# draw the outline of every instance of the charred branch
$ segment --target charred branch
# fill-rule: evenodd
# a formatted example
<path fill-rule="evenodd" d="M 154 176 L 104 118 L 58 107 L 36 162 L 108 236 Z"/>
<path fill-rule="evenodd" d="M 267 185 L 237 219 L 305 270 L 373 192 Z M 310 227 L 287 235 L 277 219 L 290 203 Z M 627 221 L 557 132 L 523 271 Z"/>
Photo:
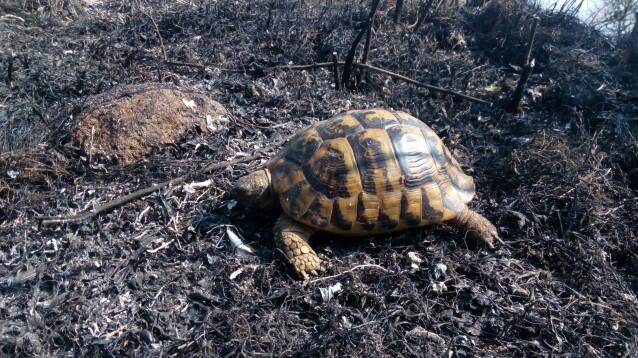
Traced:
<path fill-rule="evenodd" d="M 422 87 L 435 92 L 438 92 L 450 95 L 476 103 L 485 105 L 492 107 L 493 103 L 455 91 L 434 85 L 424 83 L 405 76 L 391 71 L 368 64 L 354 63 L 352 67 L 356 67 L 392 77 L 412 84 L 418 87 Z M 303 70 L 321 68 L 330 67 L 334 66 L 334 62 L 322 62 L 324 63 L 319 63 L 303 65 L 294 65 L 274 67 L 278 69 L 297 70 Z M 338 62 L 338 64 L 345 66 L 346 62 Z"/>
<path fill-rule="evenodd" d="M 364 34 L 368 33 L 366 40 L 366 46 L 369 50 L 370 37 L 371 30 L 375 14 L 380 1 L 378 0 L 373 0 L 371 6 L 370 13 L 367 21 L 365 25 L 358 34 L 353 43 L 347 55 L 343 72 L 342 77 L 342 82 L 345 88 L 351 89 L 351 83 L 350 78 L 352 73 L 352 69 L 356 52 L 358 45 L 362 38 Z M 364 48 L 364 57 L 367 61 L 367 52 Z"/>
<path fill-rule="evenodd" d="M 539 19 L 538 17 L 535 17 L 533 21 L 531 33 L 526 55 L 525 62 L 521 76 L 514 93 L 510 104 L 508 110 L 511 112 L 520 112 L 520 103 L 522 99 L 528 80 L 535 66 L 535 60 L 531 59 L 531 55 L 535 38 L 536 31 Z"/>
<path fill-rule="evenodd" d="M 99 206 L 88 212 L 81 214 L 65 216 L 40 216 L 36 217 L 42 226 L 70 223 L 78 223 L 90 220 L 99 215 L 108 213 L 122 206 L 137 200 L 165 188 L 181 184 L 194 177 L 213 171 L 221 169 L 238 164 L 253 161 L 261 157 L 261 153 L 252 156 L 236 159 L 231 161 L 214 163 L 192 173 L 162 182 L 115 199 L 109 202 Z"/>
<path fill-rule="evenodd" d="M 402 0 L 397 0 L 396 3 L 393 21 L 396 23 L 398 23 L 400 19 L 404 3 L 404 1 Z"/>
<path fill-rule="evenodd" d="M 338 57 L 337 52 L 333 52 L 332 57 L 333 68 L 333 72 L 335 87 L 336 90 L 340 90 L 339 68 Z"/>
<path fill-rule="evenodd" d="M 419 27 L 424 23 L 427 18 L 428 13 L 434 1 L 435 0 L 428 0 L 425 2 L 423 2 L 419 10 L 419 16 L 417 21 L 412 27 L 414 31 L 418 30 Z"/>

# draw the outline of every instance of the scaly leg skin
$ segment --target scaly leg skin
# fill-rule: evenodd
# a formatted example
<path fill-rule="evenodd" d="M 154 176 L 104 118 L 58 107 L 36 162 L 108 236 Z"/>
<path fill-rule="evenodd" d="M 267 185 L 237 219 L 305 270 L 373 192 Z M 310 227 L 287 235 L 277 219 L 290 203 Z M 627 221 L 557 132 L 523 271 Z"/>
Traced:
<path fill-rule="evenodd" d="M 296 272 L 305 280 L 309 279 L 309 275 L 317 276 L 323 269 L 321 265 L 321 261 L 312 248 L 308 243 L 309 238 L 315 231 L 311 228 L 295 221 L 283 213 L 273 227 L 275 244 L 283 251 Z"/>
<path fill-rule="evenodd" d="M 494 248 L 493 243 L 494 239 L 499 239 L 498 233 L 496 228 L 488 219 L 466 207 L 465 210 L 458 214 L 456 218 L 452 220 L 448 223 L 467 233 L 472 237 L 479 240 L 484 243 L 490 248 Z"/>

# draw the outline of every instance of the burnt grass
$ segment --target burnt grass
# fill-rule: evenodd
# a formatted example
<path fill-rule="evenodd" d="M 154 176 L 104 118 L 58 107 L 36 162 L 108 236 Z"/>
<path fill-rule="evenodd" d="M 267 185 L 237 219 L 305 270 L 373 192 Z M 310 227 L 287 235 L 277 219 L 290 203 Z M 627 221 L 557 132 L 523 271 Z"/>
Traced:
<path fill-rule="evenodd" d="M 568 16 L 542 12 L 509 0 L 459 10 L 440 7 L 416 32 L 408 26 L 416 21 L 418 4 L 407 1 L 399 23 L 392 22 L 393 2 L 383 2 L 376 17 L 369 62 L 424 82 L 460 91 L 496 103 L 490 108 L 368 73 L 356 91 L 335 91 L 330 69 L 284 70 L 275 66 L 329 61 L 334 50 L 344 57 L 368 14 L 368 2 L 270 1 L 121 2 L 113 0 L 89 6 L 57 1 L 50 7 L 0 5 L 0 304 L 0 355 L 37 356 L 168 356 L 504 356 L 634 357 L 638 355 L 638 182 L 637 99 L 635 70 L 624 65 L 622 48 Z M 348 109 L 379 106 L 406 110 L 432 126 L 477 183 L 477 197 L 470 205 L 495 223 L 503 238 L 493 251 L 478 247 L 450 227 L 439 225 L 392 235 L 361 239 L 318 236 L 312 243 L 328 266 L 321 279 L 303 283 L 296 278 L 272 245 L 272 226 L 278 214 L 235 206 L 228 193 L 233 181 L 259 165 L 278 150 L 269 146 L 307 125 Z M 158 149 L 147 160 L 129 166 L 91 164 L 69 139 L 85 97 L 122 85 L 157 81 L 198 88 L 228 107 L 230 123 L 221 131 L 207 136 L 194 130 L 177 144 Z M 267 154 L 263 159 L 213 172 L 190 181 L 214 180 L 209 187 L 170 187 L 84 223 L 40 226 L 35 216 L 83 212 L 122 195 L 195 170 L 209 163 L 251 155 L 259 148 Z M 521 65 L 534 13 L 541 17 L 533 54 L 537 62 L 519 115 L 502 111 L 517 82 Z M 237 256 L 225 231 L 239 232 L 257 255 Z M 342 288 L 328 301 L 320 291 L 339 282 Z M 169 60 L 200 64 L 204 68 L 163 64 L 163 50 Z"/>

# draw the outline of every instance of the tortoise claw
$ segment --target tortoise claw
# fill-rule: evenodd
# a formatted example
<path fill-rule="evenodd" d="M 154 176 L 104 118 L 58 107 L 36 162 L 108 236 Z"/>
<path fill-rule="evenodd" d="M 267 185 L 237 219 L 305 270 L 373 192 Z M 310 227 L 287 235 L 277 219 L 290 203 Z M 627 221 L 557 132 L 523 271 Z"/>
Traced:
<path fill-rule="evenodd" d="M 457 217 L 450 222 L 454 226 L 467 233 L 469 236 L 483 244 L 490 249 L 494 249 L 494 241 L 499 240 L 498 231 L 494 225 L 486 218 L 479 214 L 467 208 L 463 212 L 459 213 Z"/>
<path fill-rule="evenodd" d="M 490 232 L 489 234 L 473 232 L 469 232 L 470 236 L 475 239 L 481 244 L 486 247 L 490 249 L 494 249 L 495 248 L 494 243 L 495 240 L 499 240 L 499 238 L 496 232 Z"/>
<path fill-rule="evenodd" d="M 295 257 L 291 259 L 291 263 L 295 272 L 296 272 L 305 280 L 309 279 L 311 275 L 312 276 L 319 276 L 319 272 L 322 272 L 326 269 L 323 269 L 321 259 L 314 253 L 307 253 Z"/>

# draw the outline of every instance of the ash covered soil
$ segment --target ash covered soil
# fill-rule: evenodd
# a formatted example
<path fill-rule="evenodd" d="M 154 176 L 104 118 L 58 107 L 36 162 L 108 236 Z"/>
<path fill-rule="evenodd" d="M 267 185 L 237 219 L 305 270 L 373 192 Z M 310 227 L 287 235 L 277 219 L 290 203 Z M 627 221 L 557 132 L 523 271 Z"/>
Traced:
<path fill-rule="evenodd" d="M 454 9 L 441 6 L 416 30 L 418 3 L 407 1 L 398 23 L 393 22 L 393 2 L 384 2 L 377 12 L 368 63 L 420 80 L 494 102 L 494 109 L 374 74 L 365 74 L 357 91 L 335 91 L 331 69 L 285 70 L 276 66 L 330 61 L 335 50 L 343 59 L 368 15 L 368 3 L 321 1 L 148 2 L 143 5 L 112 0 L 88 5 L 52 1 L 59 7 L 34 9 L 0 4 L 0 301 L 0 351 L 2 355 L 41 356 L 75 355 L 308 356 L 545 356 L 630 357 L 638 355 L 638 170 L 636 70 L 624 65 L 622 49 L 567 15 L 541 13 L 533 54 L 537 62 L 519 115 L 500 110 L 513 93 L 524 56 L 534 10 L 513 1 L 492 1 L 483 6 Z M 278 214 L 235 206 L 228 193 L 233 182 L 276 153 L 278 143 L 301 128 L 346 110 L 382 106 L 407 111 L 424 121 L 437 132 L 477 184 L 477 197 L 470 205 L 497 225 L 503 239 L 493 250 L 477 247 L 446 225 L 361 240 L 320 236 L 311 242 L 328 267 L 321 278 L 302 283 L 273 248 L 271 228 Z M 149 158 L 133 165 L 95 164 L 70 141 L 85 98 L 123 85 L 160 82 L 197 88 L 224 105 L 229 113 L 224 129 L 209 135 L 193 129 L 177 144 L 156 148 Z M 259 151 L 263 158 L 193 178 L 188 182 L 214 181 L 206 187 L 174 186 L 82 223 L 39 226 L 36 216 L 79 213 L 144 187 L 194 171 L 212 162 L 247 157 Z M 257 255 L 238 256 L 226 231 L 238 232 Z M 328 300 L 326 289 L 341 285 Z M 202 65 L 197 67 L 166 63 L 170 61 Z"/>

